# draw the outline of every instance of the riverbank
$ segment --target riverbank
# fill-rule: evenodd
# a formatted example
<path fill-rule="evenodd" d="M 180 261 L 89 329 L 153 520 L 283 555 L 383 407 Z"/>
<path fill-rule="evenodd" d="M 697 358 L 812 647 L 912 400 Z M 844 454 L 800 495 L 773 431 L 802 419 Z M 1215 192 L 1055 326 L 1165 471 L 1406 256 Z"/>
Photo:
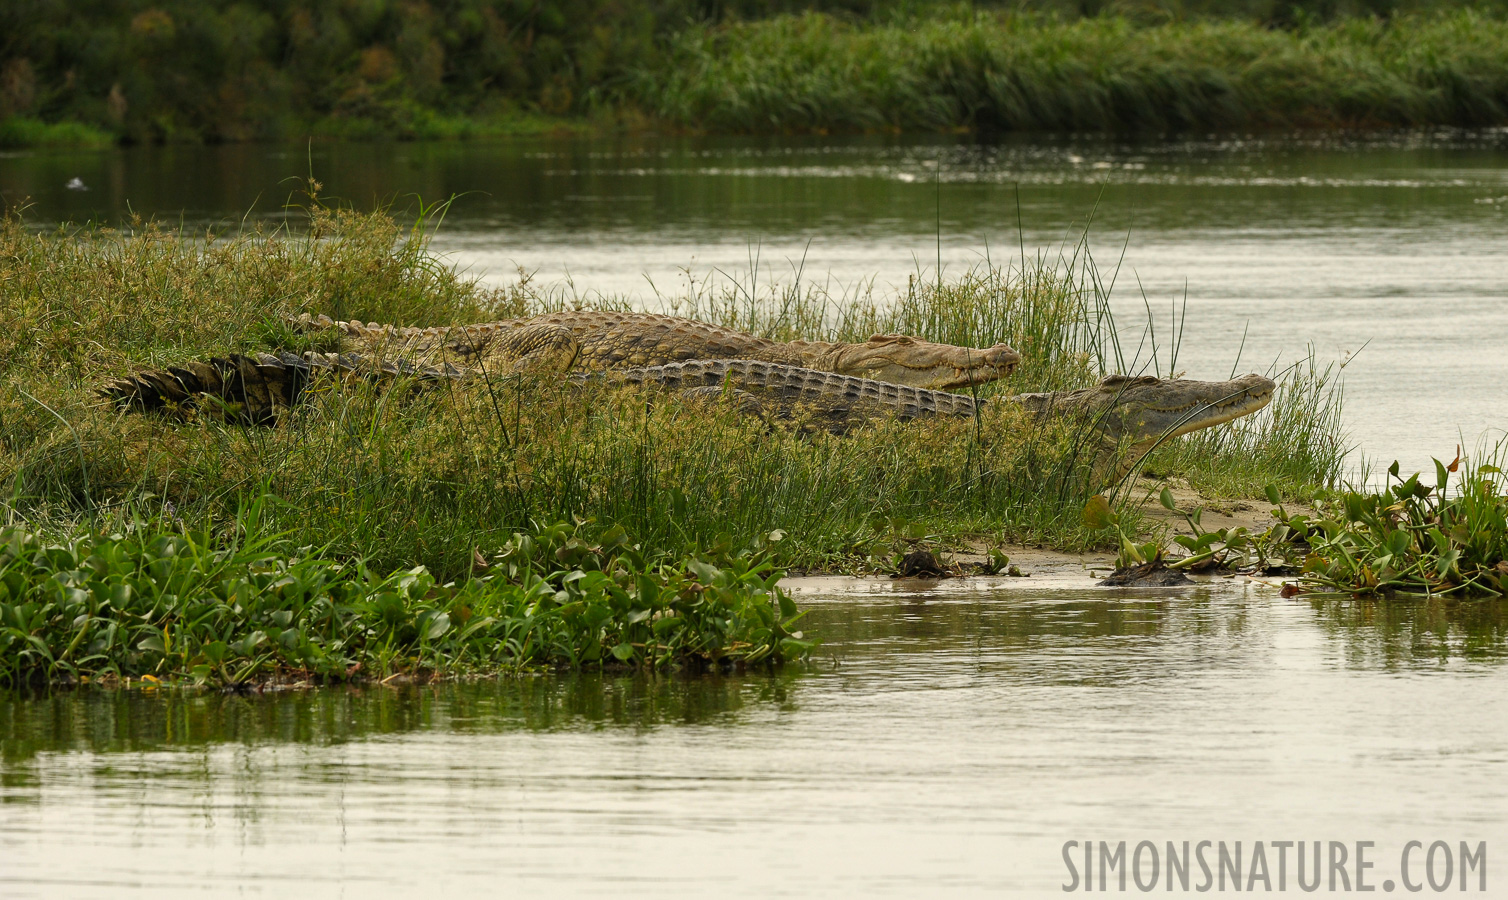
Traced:
<path fill-rule="evenodd" d="M 663 34 L 613 41 L 610 31 L 592 39 L 614 47 L 574 47 L 594 60 L 522 56 L 534 68 L 527 77 L 497 78 L 498 61 L 467 44 L 448 47 L 438 32 L 423 60 L 403 50 L 396 35 L 340 58 L 264 60 L 259 78 L 237 71 L 204 71 L 198 90 L 186 90 L 170 65 L 181 37 L 169 15 L 132 40 L 155 46 L 160 62 L 133 62 L 129 78 L 105 65 L 85 83 L 50 84 L 64 75 L 22 58 L 6 68 L 7 98 L 0 98 L 0 146 L 37 146 L 114 140 L 187 142 L 263 140 L 305 136 L 356 139 L 457 139 L 552 133 L 589 134 L 640 132 L 775 134 L 990 132 L 1100 132 L 1150 134 L 1354 128 L 1491 127 L 1508 124 L 1508 17 L 1500 12 L 1454 9 L 1275 26 L 1239 19 L 1140 20 L 1112 15 L 1078 18 L 940 6 L 907 16 L 894 14 L 863 20 L 818 13 L 680 26 Z M 229 99 L 212 102 L 205 92 L 221 81 Z M 45 111 L 35 99 L 50 91 L 55 99 Z"/>

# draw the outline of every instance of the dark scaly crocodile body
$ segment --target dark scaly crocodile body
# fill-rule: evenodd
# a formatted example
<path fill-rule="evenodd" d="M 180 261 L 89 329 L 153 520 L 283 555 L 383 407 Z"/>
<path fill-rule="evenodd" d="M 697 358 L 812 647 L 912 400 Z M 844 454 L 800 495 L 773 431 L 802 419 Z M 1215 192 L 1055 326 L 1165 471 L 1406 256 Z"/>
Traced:
<path fill-rule="evenodd" d="M 886 415 L 905 420 L 931 416 L 974 416 L 982 403 L 1012 404 L 1041 418 L 1077 417 L 1098 434 L 1094 468 L 1099 478 L 1117 477 L 1159 441 L 1229 421 L 1261 409 L 1269 403 L 1275 386 L 1270 379 L 1254 374 L 1223 382 L 1110 376 L 1094 387 L 1075 391 L 1024 394 L 978 401 L 968 396 L 753 360 L 702 360 L 570 375 L 572 382 L 603 381 L 695 396 L 725 392 L 750 400 L 761 411 L 784 417 L 803 411 L 838 433 Z M 402 378 L 418 381 L 479 379 L 487 376 L 474 370 L 363 357 L 358 354 L 283 354 L 237 356 L 142 373 L 107 384 L 100 393 L 121 404 L 149 410 L 180 408 L 206 396 L 218 398 L 235 418 L 254 423 L 274 422 L 279 410 L 296 405 L 321 372 L 375 380 Z"/>
<path fill-rule="evenodd" d="M 802 341 L 780 342 L 687 318 L 636 312 L 574 310 L 476 325 L 418 328 L 300 316 L 294 323 L 300 329 L 338 333 L 342 351 L 435 364 L 442 363 L 532 371 L 603 370 L 653 366 L 686 361 L 747 359 L 939 390 L 983 384 L 1009 375 L 1020 360 L 1018 353 L 1002 343 L 984 350 L 941 344 L 903 335 L 876 335 L 864 343 Z"/>
<path fill-rule="evenodd" d="M 211 397 L 229 403 L 232 417 L 255 423 L 273 422 L 281 410 L 297 405 L 310 385 L 323 373 L 370 380 L 459 381 L 494 377 L 473 369 L 369 358 L 356 353 L 328 353 L 235 355 L 140 373 L 102 387 L 101 394 L 123 405 L 149 410 L 170 410 Z M 729 389 L 751 395 L 766 409 L 782 417 L 801 408 L 807 409 L 840 431 L 877 416 L 893 415 L 906 420 L 929 415 L 969 416 L 975 412 L 975 401 L 967 396 L 752 360 L 701 360 L 569 375 L 569 380 L 578 384 L 599 381 L 671 392 L 686 392 L 709 388 Z"/>

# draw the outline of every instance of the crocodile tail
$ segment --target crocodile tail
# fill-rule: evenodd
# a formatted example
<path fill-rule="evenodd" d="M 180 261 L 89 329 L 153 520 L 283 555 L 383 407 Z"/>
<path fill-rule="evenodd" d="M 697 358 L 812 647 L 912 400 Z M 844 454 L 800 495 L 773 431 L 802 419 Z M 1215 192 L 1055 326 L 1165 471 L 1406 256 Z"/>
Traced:
<path fill-rule="evenodd" d="M 347 376 L 380 384 L 399 380 L 426 382 L 464 378 L 467 373 L 451 365 L 438 366 L 417 365 L 404 360 L 371 359 L 358 354 L 286 353 L 238 354 L 157 370 L 150 370 L 108 383 L 98 390 L 102 396 L 125 408 L 186 414 L 198 409 L 212 410 L 232 420 L 253 424 L 273 424 L 280 410 L 293 407 L 303 399 L 311 380 L 327 374 Z"/>
<path fill-rule="evenodd" d="M 238 354 L 142 372 L 108 383 L 99 390 L 100 395 L 123 407 L 146 411 L 162 411 L 184 414 L 197 409 L 213 409 L 231 419 L 257 424 L 267 424 L 275 419 L 279 408 L 289 407 L 298 402 L 313 369 L 330 367 L 316 365 L 319 354 L 298 355 L 286 354 L 249 356 Z"/>

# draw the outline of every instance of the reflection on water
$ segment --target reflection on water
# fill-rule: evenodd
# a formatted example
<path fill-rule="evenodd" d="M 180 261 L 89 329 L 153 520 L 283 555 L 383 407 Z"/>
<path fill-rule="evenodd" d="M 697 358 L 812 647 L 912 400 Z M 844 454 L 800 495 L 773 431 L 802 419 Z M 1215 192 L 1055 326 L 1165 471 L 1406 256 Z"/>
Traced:
<path fill-rule="evenodd" d="M 1354 666 L 1398 669 L 1415 667 L 1426 668 L 1469 660 L 1499 660 L 1504 657 L 1508 639 L 1508 603 L 1499 599 L 1480 601 L 1458 601 L 1450 600 L 1378 602 L 1313 601 L 1330 639 L 1345 650 L 1346 657 Z"/>
<path fill-rule="evenodd" d="M 0 887 L 5 896 L 232 895 L 500 895 L 532 890 L 557 895 L 805 894 L 1058 896 L 1065 877 L 1059 850 L 1064 840 L 1373 840 L 1396 849 L 1409 839 L 1503 839 L 1508 764 L 1508 611 L 1503 603 L 1312 603 L 1281 600 L 1270 587 L 1219 582 L 1186 593 L 1057 589 L 975 578 L 926 588 L 914 582 L 793 582 L 826 643 L 811 668 L 707 679 L 558 676 L 429 686 L 340 688 L 261 695 L 80 691 L 0 698 Z"/>
<path fill-rule="evenodd" d="M 207 693 L 172 690 L 86 690 L 8 694 L 0 704 L 0 758 L 12 766 L 46 751 L 84 750 L 94 753 L 134 753 L 232 743 L 250 745 L 266 743 L 325 745 L 423 730 L 469 734 L 513 730 L 593 729 L 721 722 L 734 725 L 746 703 L 786 705 L 789 682 L 799 674 L 793 670 L 755 679 L 611 677 L 591 674 L 481 681 L 420 687 L 348 687 L 314 691 L 277 691 L 263 694 Z"/>

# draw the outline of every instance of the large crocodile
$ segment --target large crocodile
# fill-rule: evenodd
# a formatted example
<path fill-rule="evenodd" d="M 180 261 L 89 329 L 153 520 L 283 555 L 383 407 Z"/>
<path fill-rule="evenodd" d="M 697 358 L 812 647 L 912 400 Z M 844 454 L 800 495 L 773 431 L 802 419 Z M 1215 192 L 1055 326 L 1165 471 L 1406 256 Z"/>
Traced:
<path fill-rule="evenodd" d="M 973 417 L 985 403 L 1014 404 L 1041 418 L 1076 417 L 1094 431 L 1095 445 L 1090 449 L 1097 478 L 1116 479 L 1159 441 L 1226 422 L 1261 409 L 1270 402 L 1275 383 L 1257 374 L 1216 382 L 1110 375 L 1094 387 L 1073 391 L 1021 394 L 982 400 L 963 395 L 754 360 L 740 359 L 695 361 L 569 375 L 572 382 L 605 381 L 691 395 L 733 394 L 743 406 L 781 417 L 800 412 L 837 433 L 886 415 L 906 420 L 930 416 Z M 404 377 L 420 381 L 477 378 L 479 373 L 448 364 L 440 366 L 364 358 L 357 354 L 285 353 L 237 356 L 142 373 L 110 383 L 100 392 L 116 402 L 149 410 L 180 407 L 204 396 L 219 398 L 235 417 L 254 422 L 272 422 L 280 409 L 297 405 L 311 380 L 325 373 L 365 378 Z"/>
<path fill-rule="evenodd" d="M 337 333 L 341 350 L 438 366 L 447 363 L 486 368 L 491 362 L 507 370 L 560 371 L 575 369 L 592 371 L 661 365 L 680 361 L 750 359 L 925 388 L 944 390 L 983 384 L 1009 375 L 1020 360 L 1019 354 L 1004 343 L 982 349 L 940 344 L 902 335 L 875 335 L 864 343 L 802 341 L 780 342 L 691 319 L 639 312 L 574 310 L 476 325 L 420 328 L 335 320 L 304 315 L 293 321 L 299 329 Z"/>

